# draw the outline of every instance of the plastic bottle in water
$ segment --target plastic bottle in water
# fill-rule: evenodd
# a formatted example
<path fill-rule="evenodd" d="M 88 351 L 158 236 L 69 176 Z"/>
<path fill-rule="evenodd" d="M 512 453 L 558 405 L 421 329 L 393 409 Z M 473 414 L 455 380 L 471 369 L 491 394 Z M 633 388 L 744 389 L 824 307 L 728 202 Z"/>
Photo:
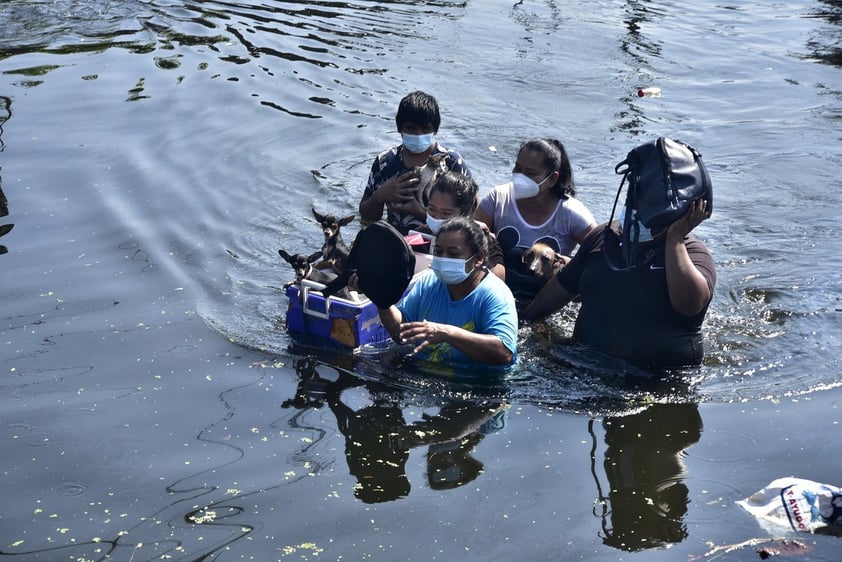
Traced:
<path fill-rule="evenodd" d="M 657 87 L 647 87 L 645 88 L 641 88 L 637 90 L 638 97 L 659 97 L 661 94 L 661 89 Z"/>

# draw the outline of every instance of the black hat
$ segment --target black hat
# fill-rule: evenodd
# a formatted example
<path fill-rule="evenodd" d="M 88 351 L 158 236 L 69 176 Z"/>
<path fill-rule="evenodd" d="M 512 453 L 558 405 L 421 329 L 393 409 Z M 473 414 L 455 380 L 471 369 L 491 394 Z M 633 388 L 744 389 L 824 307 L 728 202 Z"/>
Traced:
<path fill-rule="evenodd" d="M 352 245 L 344 274 L 327 285 L 323 295 L 332 294 L 346 284 L 351 272 L 357 272 L 359 290 L 380 308 L 386 308 L 398 302 L 408 286 L 414 274 L 415 268 L 415 255 L 406 240 L 395 228 L 385 221 L 381 220 L 367 226 L 358 233 Z"/>
<path fill-rule="evenodd" d="M 359 232 L 352 246 L 349 258 L 350 268 L 356 270 L 360 290 L 380 308 L 386 308 L 398 302 L 410 283 L 415 271 L 415 255 L 403 236 L 390 224 L 381 220 L 370 225 Z"/>

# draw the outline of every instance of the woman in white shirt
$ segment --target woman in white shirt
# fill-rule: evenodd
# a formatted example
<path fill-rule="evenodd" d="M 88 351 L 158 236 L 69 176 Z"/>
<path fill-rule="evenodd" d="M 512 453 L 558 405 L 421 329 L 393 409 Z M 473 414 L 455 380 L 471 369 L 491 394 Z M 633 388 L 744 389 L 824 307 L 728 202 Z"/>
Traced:
<path fill-rule="evenodd" d="M 506 280 L 518 299 L 531 299 L 543 285 L 544 280 L 536 277 L 523 265 L 522 256 L 535 242 L 542 242 L 560 255 L 562 263 L 566 263 L 575 248 L 596 225 L 591 213 L 576 197 L 571 164 L 562 143 L 554 139 L 533 139 L 521 145 L 513 170 L 512 181 L 496 186 L 482 198 L 474 217 L 487 225 L 496 236 L 505 256 Z"/>

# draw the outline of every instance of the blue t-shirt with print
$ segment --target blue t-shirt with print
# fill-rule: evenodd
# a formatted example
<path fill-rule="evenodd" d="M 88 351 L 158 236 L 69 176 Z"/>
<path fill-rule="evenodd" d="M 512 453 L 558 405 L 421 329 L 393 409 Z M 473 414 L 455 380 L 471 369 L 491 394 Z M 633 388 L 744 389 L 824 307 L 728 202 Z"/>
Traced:
<path fill-rule="evenodd" d="M 452 300 L 446 284 L 438 280 L 433 271 L 428 271 L 417 280 L 398 304 L 404 322 L 426 321 L 453 325 L 472 332 L 497 336 L 512 353 L 512 365 L 517 360 L 517 315 L 514 297 L 505 283 L 494 274 L 488 272 L 478 286 L 468 296 L 456 301 Z M 449 343 L 428 344 L 418 353 L 421 359 L 437 363 L 444 362 L 461 364 L 480 365 Z"/>

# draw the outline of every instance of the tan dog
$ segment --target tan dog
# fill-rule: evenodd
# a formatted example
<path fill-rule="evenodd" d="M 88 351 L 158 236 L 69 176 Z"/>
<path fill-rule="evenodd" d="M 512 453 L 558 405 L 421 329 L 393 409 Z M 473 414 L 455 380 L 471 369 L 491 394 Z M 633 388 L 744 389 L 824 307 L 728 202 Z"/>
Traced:
<path fill-rule="evenodd" d="M 537 277 L 548 280 L 564 266 L 570 259 L 554 251 L 551 247 L 541 242 L 537 242 L 522 254 L 522 260 L 529 272 Z"/>

